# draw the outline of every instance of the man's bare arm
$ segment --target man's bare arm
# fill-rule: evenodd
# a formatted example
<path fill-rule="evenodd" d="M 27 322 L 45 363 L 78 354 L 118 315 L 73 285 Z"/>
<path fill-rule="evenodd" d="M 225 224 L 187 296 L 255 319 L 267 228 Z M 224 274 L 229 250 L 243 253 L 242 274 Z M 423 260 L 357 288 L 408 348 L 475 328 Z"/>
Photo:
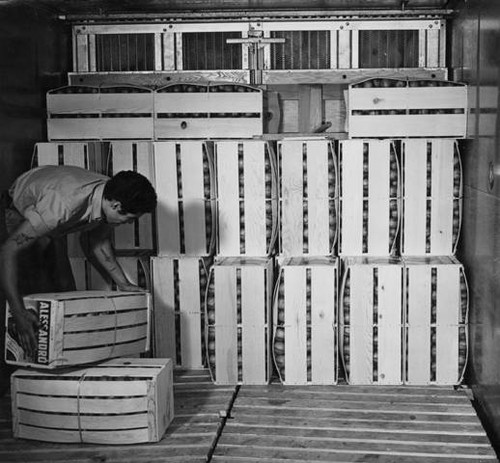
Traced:
<path fill-rule="evenodd" d="M 86 255 L 89 260 L 97 269 L 102 274 L 103 271 L 110 276 L 120 290 L 127 291 L 137 291 L 142 289 L 135 285 L 128 279 L 116 258 L 114 250 L 111 241 L 111 236 L 112 228 L 106 225 L 102 225 L 85 233 L 88 239 L 88 246 L 87 250 L 82 246 Z"/>
<path fill-rule="evenodd" d="M 18 256 L 21 251 L 33 245 L 35 241 L 42 237 L 33 228 L 29 221 L 24 220 L 21 224 L 7 239 L 0 249 L 0 284 L 5 293 L 11 311 L 14 318 L 22 348 L 30 354 L 35 347 L 36 343 L 35 331 L 38 323 L 36 317 L 30 312 L 25 309 L 23 299 L 18 289 Z"/>

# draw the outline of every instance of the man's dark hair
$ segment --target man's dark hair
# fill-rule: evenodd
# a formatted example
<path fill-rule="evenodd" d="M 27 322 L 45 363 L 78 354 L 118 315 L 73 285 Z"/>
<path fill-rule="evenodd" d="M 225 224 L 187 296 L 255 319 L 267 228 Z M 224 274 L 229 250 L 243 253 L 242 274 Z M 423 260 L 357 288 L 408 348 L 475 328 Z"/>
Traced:
<path fill-rule="evenodd" d="M 121 202 L 121 212 L 126 213 L 139 214 L 153 211 L 157 204 L 157 195 L 150 181 L 144 176 L 134 171 L 120 171 L 109 180 L 105 185 L 103 193 L 104 198 L 110 200 L 115 200 Z"/>

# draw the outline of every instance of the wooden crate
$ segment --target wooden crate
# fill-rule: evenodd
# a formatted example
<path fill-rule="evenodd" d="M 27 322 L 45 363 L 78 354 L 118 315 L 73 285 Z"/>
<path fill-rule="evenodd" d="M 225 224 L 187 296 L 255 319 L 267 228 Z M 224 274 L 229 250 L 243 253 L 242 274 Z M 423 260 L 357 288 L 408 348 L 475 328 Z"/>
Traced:
<path fill-rule="evenodd" d="M 350 384 L 402 384 L 403 346 L 403 264 L 400 259 L 393 258 L 355 257 L 346 257 L 343 262 L 344 270 L 340 298 L 340 320 L 341 352 L 345 370 L 346 378 Z"/>
<path fill-rule="evenodd" d="M 376 78 L 349 85 L 347 94 L 348 118 L 348 134 L 350 138 L 369 137 L 453 137 L 462 138 L 466 137 L 467 109 L 467 85 L 456 82 L 429 80 L 416 80 L 380 79 Z"/>
<path fill-rule="evenodd" d="M 67 165 L 81 167 L 99 173 L 107 173 L 106 167 L 109 148 L 109 144 L 105 142 L 75 142 L 42 142 L 36 143 L 33 162 L 33 167 L 47 165 Z"/>
<path fill-rule="evenodd" d="M 408 140 L 401 141 L 402 151 L 402 208 L 401 255 L 451 255 L 455 253 L 461 228 L 462 204 L 462 169 L 459 150 L 457 141 L 452 139 L 418 139 Z"/>
<path fill-rule="evenodd" d="M 274 153 L 267 142 L 259 140 L 241 140 L 237 141 L 215 141 L 215 146 L 217 205 L 216 217 L 218 234 L 217 239 L 217 254 L 223 256 L 236 256 L 240 255 L 257 256 L 265 256 L 270 254 L 273 250 L 278 231 L 276 162 Z"/>
<path fill-rule="evenodd" d="M 172 358 L 177 366 L 188 368 L 200 368 L 206 365 L 206 349 L 204 339 L 205 312 L 204 307 L 208 273 L 210 263 L 209 259 L 192 257 L 173 258 L 169 257 L 152 257 L 154 316 L 154 350 L 155 356 Z"/>
<path fill-rule="evenodd" d="M 158 195 L 157 226 L 158 254 L 164 256 L 204 256 L 211 255 L 215 248 L 215 180 L 213 154 L 209 144 L 205 141 L 189 140 L 179 140 L 175 141 L 155 142 L 154 147 L 156 190 Z"/>
<path fill-rule="evenodd" d="M 105 360 L 110 358 L 148 352 L 150 336 L 149 332 L 151 303 L 149 292 L 138 293 L 110 291 L 77 291 L 73 292 L 38 294 L 23 297 L 27 309 L 33 311 L 38 318 L 39 326 L 37 337 L 37 347 L 33 355 L 28 355 L 18 343 L 15 327 L 10 311 L 7 311 L 5 357 L 8 364 L 34 366 L 40 368 L 51 369 Z"/>
<path fill-rule="evenodd" d="M 134 86 L 94 87 L 86 86 L 67 86 L 52 90 L 47 93 L 47 136 L 49 141 L 61 140 L 116 139 L 153 139 L 153 93 L 150 89 Z"/>
<path fill-rule="evenodd" d="M 281 381 L 285 384 L 295 385 L 316 384 L 336 384 L 337 380 L 338 357 L 337 353 L 338 333 L 337 317 L 338 269 L 337 259 L 324 257 L 310 258 L 297 257 L 280 259 L 278 280 L 274 291 L 273 310 L 273 351 L 274 361 Z"/>
<path fill-rule="evenodd" d="M 172 363 L 171 359 L 133 359 L 123 358 L 108 361 L 84 368 L 56 373 L 35 371 L 30 369 L 18 369 L 11 377 L 12 423 L 14 437 L 52 442 L 73 443 L 127 444 L 160 441 L 174 416 L 173 378 Z"/>
<path fill-rule="evenodd" d="M 121 171 L 135 171 L 145 176 L 154 186 L 153 147 L 152 142 L 142 141 L 112 141 L 110 144 L 110 151 L 108 159 L 108 175 L 112 176 Z M 146 213 L 132 223 L 119 225 L 114 231 L 114 245 L 117 250 L 153 250 L 155 247 L 155 239 L 152 213 Z"/>
<path fill-rule="evenodd" d="M 173 83 L 155 91 L 155 136 L 156 140 L 176 138 L 205 138 L 209 137 L 228 138 L 249 138 L 263 134 L 263 93 L 261 89 L 244 84 L 227 83 L 222 84 L 214 83 L 209 85 L 192 83 L 186 84 Z"/>
<path fill-rule="evenodd" d="M 224 257 L 216 259 L 210 271 L 206 298 L 207 342 L 209 365 L 215 384 L 266 384 L 270 381 L 271 367 L 271 316 L 273 273 L 274 260 L 265 258 L 237 258 Z"/>
<path fill-rule="evenodd" d="M 405 365 L 405 383 L 416 385 L 428 384 L 451 385 L 459 384 L 462 380 L 467 360 L 468 328 L 468 290 L 465 272 L 461 263 L 453 256 L 441 256 L 439 257 L 420 257 L 404 258 L 406 288 L 405 295 L 406 314 L 405 335 L 406 360 Z"/>
<path fill-rule="evenodd" d="M 332 143 L 326 139 L 293 139 L 282 140 L 278 142 L 278 167 L 280 218 L 279 241 L 279 253 L 284 256 L 312 255 L 310 256 L 331 255 L 335 246 L 336 235 L 338 188 L 336 161 Z"/>
<path fill-rule="evenodd" d="M 394 253 L 399 226 L 400 202 L 399 167 L 394 144 L 391 140 L 344 140 L 339 142 L 340 200 L 340 218 L 339 254 L 347 256 L 365 255 L 386 256 Z"/>
<path fill-rule="evenodd" d="M 498 86 L 490 85 L 482 85 L 478 86 L 470 85 L 468 88 L 468 107 L 467 138 L 484 137 L 495 137 L 497 121 Z"/>

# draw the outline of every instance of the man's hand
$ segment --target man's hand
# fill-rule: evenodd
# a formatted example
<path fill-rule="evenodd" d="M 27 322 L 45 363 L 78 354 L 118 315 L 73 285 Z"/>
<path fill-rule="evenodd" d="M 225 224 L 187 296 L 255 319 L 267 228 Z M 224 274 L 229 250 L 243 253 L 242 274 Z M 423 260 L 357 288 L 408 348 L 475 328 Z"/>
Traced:
<path fill-rule="evenodd" d="M 30 310 L 23 309 L 12 312 L 18 337 L 18 342 L 29 357 L 33 356 L 35 352 L 37 344 L 37 340 L 36 333 L 38 329 L 38 317 Z"/>
<path fill-rule="evenodd" d="M 134 292 L 142 292 L 146 291 L 142 288 L 133 284 L 129 283 L 126 283 L 122 284 L 117 284 L 117 289 L 121 291 Z"/>

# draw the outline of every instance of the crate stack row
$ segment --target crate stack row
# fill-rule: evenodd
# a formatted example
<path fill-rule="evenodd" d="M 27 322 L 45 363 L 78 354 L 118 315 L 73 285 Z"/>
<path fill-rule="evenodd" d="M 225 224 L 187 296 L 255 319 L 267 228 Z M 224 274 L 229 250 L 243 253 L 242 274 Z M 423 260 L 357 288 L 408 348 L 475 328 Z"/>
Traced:
<path fill-rule="evenodd" d="M 343 270 L 339 305 L 341 357 L 347 381 L 353 384 L 457 384 L 462 380 L 467 358 L 468 289 L 464 268 L 454 255 L 459 237 L 462 213 L 462 170 L 457 140 L 466 134 L 466 86 L 454 82 L 404 81 L 393 79 L 370 79 L 349 87 L 348 97 L 349 142 L 340 142 L 341 209 L 352 208 L 352 201 L 345 198 L 354 198 L 353 183 L 344 166 L 346 143 L 359 142 L 364 148 L 356 147 L 358 157 L 365 156 L 362 178 L 359 165 L 355 189 L 371 192 L 373 188 L 389 188 L 390 195 L 377 204 L 377 213 L 370 214 L 373 195 L 363 193 L 364 202 L 363 223 L 358 222 L 353 229 L 363 229 L 363 237 L 355 249 L 347 249 L 341 241 L 339 247 Z M 372 144 L 388 143 L 397 155 L 398 167 L 383 168 Z M 396 242 L 392 241 L 395 223 L 398 229 Z M 341 212 L 341 230 L 345 230 L 345 217 Z M 372 137 L 385 137 L 380 141 Z"/>

